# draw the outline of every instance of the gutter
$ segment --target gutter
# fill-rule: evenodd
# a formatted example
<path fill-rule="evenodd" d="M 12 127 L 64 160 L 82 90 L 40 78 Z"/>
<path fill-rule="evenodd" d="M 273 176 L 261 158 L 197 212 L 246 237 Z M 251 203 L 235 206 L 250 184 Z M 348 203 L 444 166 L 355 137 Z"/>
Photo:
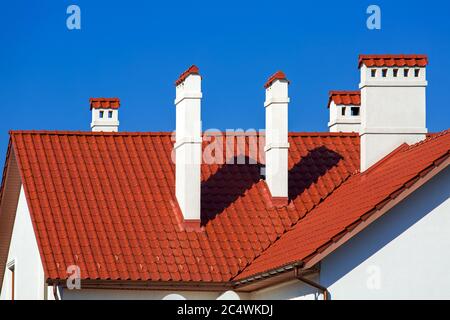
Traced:
<path fill-rule="evenodd" d="M 295 278 L 304 283 L 317 289 L 321 291 L 323 295 L 323 300 L 328 300 L 329 298 L 329 293 L 327 288 L 309 279 L 308 279 L 301 275 L 298 268 L 295 268 L 294 272 L 295 274 Z"/>
<path fill-rule="evenodd" d="M 109 280 L 87 279 L 83 279 L 81 282 L 81 289 L 113 289 L 136 290 L 176 290 L 199 291 L 225 291 L 234 289 L 231 282 L 177 282 L 179 283 L 171 282 L 159 281 L 123 280 Z M 67 288 L 66 284 L 59 279 L 51 279 L 47 280 L 48 285 L 53 285 L 54 291 L 56 287 L 60 286 L 63 288 Z"/>

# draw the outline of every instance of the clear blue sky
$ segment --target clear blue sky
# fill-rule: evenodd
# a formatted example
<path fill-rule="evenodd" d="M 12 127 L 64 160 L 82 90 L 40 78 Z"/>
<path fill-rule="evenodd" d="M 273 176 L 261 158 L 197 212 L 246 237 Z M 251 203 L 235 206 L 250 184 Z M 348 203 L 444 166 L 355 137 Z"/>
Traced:
<path fill-rule="evenodd" d="M 450 6 L 447 1 L 277 1 L 152 1 L 48 0 L 32 1 L 2 1 L 0 8 L 0 161 L 4 159 L 10 129 L 89 130 L 90 116 L 88 101 L 89 97 L 116 96 L 122 100 L 120 131 L 172 131 L 175 125 L 174 94 L 174 80 L 188 65 L 197 64 L 203 77 L 203 105 L 202 116 L 204 128 L 264 128 L 263 84 L 268 76 L 278 69 L 283 70 L 291 81 L 290 92 L 291 99 L 289 124 L 291 131 L 326 131 L 328 118 L 327 95 L 330 89 L 357 89 L 358 82 L 357 57 L 358 53 L 424 53 L 429 55 L 427 125 L 430 131 L 439 131 L 449 127 L 450 111 Z M 382 29 L 370 31 L 366 27 L 366 8 L 371 4 L 380 5 L 382 12 Z M 81 30 L 68 30 L 66 26 L 66 8 L 74 3 L 81 8 Z"/>

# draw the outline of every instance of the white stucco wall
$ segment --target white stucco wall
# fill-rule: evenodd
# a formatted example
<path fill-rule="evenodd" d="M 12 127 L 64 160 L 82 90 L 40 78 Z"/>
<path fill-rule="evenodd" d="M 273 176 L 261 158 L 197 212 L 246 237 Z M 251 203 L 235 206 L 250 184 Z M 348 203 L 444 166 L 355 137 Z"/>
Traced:
<path fill-rule="evenodd" d="M 78 300 L 82 299 L 95 300 L 162 300 L 164 299 L 169 300 L 230 300 L 228 299 L 236 300 L 249 299 L 249 295 L 245 293 L 227 292 L 219 292 L 171 291 L 153 290 L 155 291 L 143 290 L 115 290 L 93 289 L 85 289 L 81 288 L 80 290 L 73 290 L 63 289 L 62 300 Z"/>
<path fill-rule="evenodd" d="M 250 294 L 249 298 L 253 300 L 319 300 L 323 299 L 322 294 L 318 292 L 318 290 L 298 280 L 293 280 L 287 282 L 270 287 L 254 292 Z M 308 277 L 311 281 L 319 282 L 319 278 L 317 274 L 317 276 Z"/>
<path fill-rule="evenodd" d="M 17 210 L 7 262 L 8 263 L 14 261 L 15 269 L 15 300 L 30 299 L 45 299 L 44 272 L 29 212 L 23 188 L 22 186 L 20 193 Z M 0 300 L 7 300 L 11 299 L 12 277 L 11 271 L 6 269 L 0 296 Z M 52 294 L 48 294 L 47 296 L 49 299 Z"/>
<path fill-rule="evenodd" d="M 189 300 L 286 300 L 319 300 L 323 299 L 322 294 L 318 293 L 317 289 L 311 287 L 297 280 L 293 280 L 288 282 L 280 284 L 274 286 L 250 293 L 236 292 L 231 291 L 227 292 L 206 292 L 184 291 L 166 291 L 156 290 L 152 291 L 146 290 L 116 290 L 94 289 L 87 289 L 73 290 L 63 289 L 62 298 L 64 300 L 129 300 Z M 311 277 L 313 281 L 319 281 L 319 276 Z"/>
<path fill-rule="evenodd" d="M 320 279 L 321 284 L 329 288 L 331 299 L 450 299 L 450 219 L 450 168 L 447 168 L 382 217 L 349 241 L 328 257 L 322 261 Z"/>
<path fill-rule="evenodd" d="M 102 108 L 98 109 L 94 108 L 91 111 L 92 115 L 92 119 L 91 126 L 92 131 L 97 132 L 103 131 L 104 132 L 118 132 L 119 128 L 119 114 L 118 116 L 119 110 L 117 109 L 106 109 Z M 112 112 L 112 116 L 113 117 L 109 118 L 109 112 Z M 103 118 L 100 117 L 100 112 L 103 112 Z"/>
<path fill-rule="evenodd" d="M 332 101 L 329 108 L 330 118 L 328 125 L 330 132 L 359 132 L 361 127 L 361 115 L 353 116 L 351 114 L 351 108 L 356 107 L 360 108 L 360 106 L 350 105 L 337 105 Z M 345 115 L 342 115 L 342 108 L 345 108 Z"/>
<path fill-rule="evenodd" d="M 426 124 L 426 68 L 370 67 L 363 65 L 360 70 L 361 78 L 360 86 L 361 92 L 361 171 L 364 171 L 391 152 L 403 143 L 412 144 L 425 139 L 427 131 Z M 415 78 L 414 69 L 421 71 Z M 398 69 L 398 76 L 394 77 L 394 69 Z M 371 76 L 371 70 L 376 71 L 376 77 Z M 387 72 L 386 77 L 382 77 L 384 68 Z M 408 76 L 404 77 L 404 70 L 408 70 Z"/>

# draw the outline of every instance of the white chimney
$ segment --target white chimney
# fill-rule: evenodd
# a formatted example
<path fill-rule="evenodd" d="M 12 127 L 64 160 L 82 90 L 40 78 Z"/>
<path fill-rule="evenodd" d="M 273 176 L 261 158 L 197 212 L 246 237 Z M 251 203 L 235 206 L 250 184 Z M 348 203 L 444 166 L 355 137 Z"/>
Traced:
<path fill-rule="evenodd" d="M 265 95 L 266 124 L 265 167 L 266 182 L 275 203 L 280 205 L 287 204 L 288 200 L 288 151 L 289 147 L 288 138 L 288 106 L 289 102 L 288 89 L 289 82 L 283 72 L 279 71 L 269 78 L 264 87 L 266 88 Z"/>
<path fill-rule="evenodd" d="M 428 62 L 427 56 L 423 55 L 359 55 L 359 64 L 361 79 L 360 87 L 361 91 L 361 173 L 390 153 L 397 147 L 404 143 L 412 144 L 422 140 L 426 137 L 427 130 L 426 125 L 426 66 Z"/>
<path fill-rule="evenodd" d="M 361 124 L 360 109 L 360 91 L 330 91 L 329 96 L 328 106 L 330 113 L 330 120 L 328 124 L 330 132 L 359 132 Z"/>
<path fill-rule="evenodd" d="M 176 165 L 176 196 L 184 218 L 185 223 L 200 227 L 201 209 L 200 203 L 201 191 L 201 150 L 202 146 L 201 129 L 201 100 L 202 96 L 201 87 L 201 77 L 199 74 L 199 70 L 196 66 L 192 66 L 180 75 L 179 79 L 175 82 L 176 86 L 176 96 L 175 100 L 176 112 L 176 141 L 175 145 Z"/>
<path fill-rule="evenodd" d="M 118 132 L 119 125 L 118 114 L 118 110 L 120 106 L 120 98 L 90 98 L 90 108 L 92 116 L 91 128 L 93 132 Z"/>

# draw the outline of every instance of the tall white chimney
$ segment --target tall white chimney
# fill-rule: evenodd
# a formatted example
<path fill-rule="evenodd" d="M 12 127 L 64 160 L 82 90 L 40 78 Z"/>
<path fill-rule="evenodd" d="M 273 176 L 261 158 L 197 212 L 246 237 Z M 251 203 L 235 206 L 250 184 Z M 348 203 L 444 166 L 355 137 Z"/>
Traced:
<path fill-rule="evenodd" d="M 391 152 L 397 147 L 404 143 L 412 144 L 425 139 L 427 131 L 426 124 L 426 66 L 428 62 L 427 56 L 423 55 L 359 55 L 359 65 L 361 77 L 360 87 L 361 91 L 361 172 L 366 170 Z"/>
<path fill-rule="evenodd" d="M 193 65 L 189 69 L 182 73 L 176 81 L 176 96 L 175 100 L 176 112 L 176 141 L 175 145 L 176 167 L 176 196 L 186 224 L 200 227 L 201 209 L 200 201 L 201 193 L 201 150 L 202 146 L 201 129 L 201 100 L 202 96 L 201 87 L 201 78 L 198 67 Z"/>
<path fill-rule="evenodd" d="M 288 89 L 289 82 L 283 72 L 279 71 L 270 77 L 264 86 L 266 90 L 265 95 L 266 125 L 266 142 L 265 149 L 266 167 L 265 172 L 267 184 L 275 204 L 280 205 L 287 204 L 288 200 L 288 152 L 289 148 L 288 137 L 288 106 L 289 102 Z"/>
<path fill-rule="evenodd" d="M 360 91 L 330 91 L 329 96 L 328 106 L 330 113 L 330 120 L 328 124 L 330 132 L 359 132 L 361 126 L 360 107 L 361 103 L 360 98 Z"/>
<path fill-rule="evenodd" d="M 120 98 L 90 98 L 90 108 L 92 116 L 91 128 L 93 132 L 118 132 L 119 125 L 118 114 L 118 110 L 120 106 Z"/>

